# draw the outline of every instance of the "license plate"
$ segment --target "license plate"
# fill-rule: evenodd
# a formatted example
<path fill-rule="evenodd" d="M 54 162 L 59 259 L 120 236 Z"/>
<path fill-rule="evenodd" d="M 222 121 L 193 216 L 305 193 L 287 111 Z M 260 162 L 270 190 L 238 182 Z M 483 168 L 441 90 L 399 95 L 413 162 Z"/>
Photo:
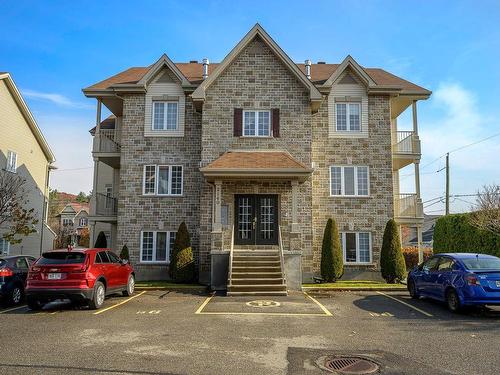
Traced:
<path fill-rule="evenodd" d="M 496 285 L 499 289 L 500 287 L 500 280 L 497 280 L 496 283 Z"/>
<path fill-rule="evenodd" d="M 51 280 L 58 280 L 62 278 L 62 274 L 60 273 L 49 273 L 48 275 L 48 279 Z"/>

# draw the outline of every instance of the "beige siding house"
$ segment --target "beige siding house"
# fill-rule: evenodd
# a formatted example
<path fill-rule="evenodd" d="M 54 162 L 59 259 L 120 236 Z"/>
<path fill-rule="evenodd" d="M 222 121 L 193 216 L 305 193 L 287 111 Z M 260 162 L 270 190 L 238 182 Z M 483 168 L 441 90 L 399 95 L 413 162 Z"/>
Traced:
<path fill-rule="evenodd" d="M 22 242 L 18 244 L 10 244 L 2 239 L 2 235 L 0 231 L 0 253 L 33 255 L 37 256 L 43 251 L 51 249 L 56 234 L 48 226 L 46 221 L 48 197 L 49 171 L 55 158 L 37 124 L 9 73 L 0 73 L 0 168 L 10 173 L 16 173 L 26 179 L 27 198 L 29 202 L 29 208 L 33 208 L 38 216 L 39 222 L 37 226 L 37 232 L 23 238 Z"/>
<path fill-rule="evenodd" d="M 362 67 L 349 55 L 340 64 L 312 63 L 308 60 L 303 64 L 294 63 L 260 25 L 255 25 L 220 63 L 199 62 L 174 63 L 165 55 L 149 67 L 129 69 L 83 90 L 86 96 L 97 99 L 97 117 L 93 153 L 95 163 L 92 211 L 89 217 L 93 239 L 102 225 L 110 225 L 113 247 L 118 251 L 126 244 L 139 279 L 167 279 L 171 250 L 178 226 L 185 221 L 190 232 L 200 282 L 228 290 L 228 294 L 284 294 L 319 275 L 321 241 L 327 218 L 335 217 L 342 237 L 346 277 L 379 277 L 379 258 L 384 226 L 391 217 L 401 224 L 415 226 L 420 237 L 423 215 L 419 187 L 420 142 L 418 136 L 416 103 L 429 97 L 431 92 L 381 69 Z M 416 174 L 414 192 L 400 192 L 398 170 L 413 163 Z M 397 117 L 411 105 L 414 113 L 413 129 L 402 131 L 397 128 Z M 100 120 L 102 104 L 114 114 L 110 119 Z M 112 193 L 103 190 L 102 178 L 112 182 Z"/>

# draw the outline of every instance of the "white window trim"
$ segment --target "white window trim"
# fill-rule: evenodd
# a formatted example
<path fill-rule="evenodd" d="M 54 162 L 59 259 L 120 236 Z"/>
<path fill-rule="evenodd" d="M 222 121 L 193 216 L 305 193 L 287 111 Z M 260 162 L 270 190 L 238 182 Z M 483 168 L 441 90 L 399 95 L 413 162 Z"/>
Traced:
<path fill-rule="evenodd" d="M 0 249 L 0 254 L 6 256 L 10 254 L 10 242 L 2 238 L 2 246 L 3 248 L 4 244 L 8 244 L 6 246 L 6 250 Z"/>
<path fill-rule="evenodd" d="M 348 231 L 346 232 L 341 232 L 342 249 L 343 253 L 343 258 L 344 264 L 351 265 L 357 265 L 355 264 L 364 265 L 368 265 L 372 264 L 373 260 L 372 243 L 372 236 L 371 232 L 365 231 Z M 361 233 L 368 233 L 369 243 L 369 262 L 362 262 L 358 261 L 354 262 L 346 262 L 346 233 L 355 233 L 356 241 L 356 259 L 360 259 L 359 235 Z"/>
<path fill-rule="evenodd" d="M 242 137 L 255 138 L 273 138 L 272 115 L 271 110 L 264 110 L 250 109 L 246 109 L 248 110 L 243 110 L 242 121 Z M 258 135 L 258 119 L 260 115 L 260 113 L 269 113 L 269 134 L 267 135 Z M 251 135 L 245 135 L 245 119 L 246 115 L 251 112 L 255 112 L 256 114 L 254 129 L 255 134 Z"/>
<path fill-rule="evenodd" d="M 184 174 L 184 169 L 182 165 L 174 164 L 171 165 L 167 164 L 157 164 L 159 165 L 152 164 L 148 164 L 143 166 L 143 185 L 142 192 L 143 190 L 143 195 L 148 196 L 157 196 L 166 197 L 164 196 L 178 197 L 183 196 Z M 159 177 L 159 173 L 160 167 L 169 167 L 168 183 L 169 181 L 168 188 L 168 194 L 159 194 L 158 191 Z M 181 192 L 177 194 L 171 194 L 172 188 L 172 167 L 181 167 Z M 148 167 L 152 165 L 155 169 L 154 193 L 146 193 L 145 187 L 146 183 L 146 167 Z"/>
<path fill-rule="evenodd" d="M 179 110 L 179 101 L 172 100 L 168 101 L 154 100 L 153 102 L 152 100 L 151 115 L 151 130 L 157 132 L 177 132 L 179 129 L 179 123 L 180 119 Z M 177 106 L 176 126 L 175 129 L 167 129 L 167 112 L 168 112 L 167 108 L 169 103 L 175 103 Z M 159 129 L 155 129 L 154 127 L 155 119 L 155 105 L 158 103 L 163 103 L 164 105 L 163 122 L 163 128 Z"/>
<path fill-rule="evenodd" d="M 8 171 L 12 173 L 16 173 L 17 169 L 17 153 L 13 151 L 9 150 L 8 149 L 7 156 L 7 160 L 6 171 Z M 12 163 L 14 168 L 10 168 L 10 167 Z M 11 161 L 11 159 L 13 159 L 13 163 Z"/>
<path fill-rule="evenodd" d="M 356 101 L 357 102 L 342 101 L 338 101 L 334 103 L 335 107 L 335 128 L 336 132 L 343 133 L 362 133 L 363 128 L 362 123 L 362 102 Z M 338 129 L 337 122 L 337 114 L 338 116 L 337 105 L 340 104 L 345 104 L 346 106 L 346 125 L 347 129 L 343 130 Z M 354 104 L 358 105 L 359 111 L 359 130 L 352 130 L 351 128 L 350 117 L 350 104 Z"/>
<path fill-rule="evenodd" d="M 62 220 L 62 224 L 64 225 L 70 225 L 74 224 L 72 219 L 68 218 L 63 218 Z M 65 223 L 66 221 L 66 224 Z"/>
<path fill-rule="evenodd" d="M 329 168 L 329 183 L 330 197 L 353 197 L 357 198 L 361 197 L 363 198 L 370 197 L 370 167 L 365 165 L 331 165 Z M 354 167 L 354 195 L 346 195 L 345 192 L 344 167 Z M 367 167 L 367 195 L 358 195 L 358 167 Z M 336 194 L 332 194 L 332 167 L 337 167 L 341 168 L 341 195 Z"/>
<path fill-rule="evenodd" d="M 86 218 L 80 218 L 79 221 L 79 225 L 80 227 L 87 226 L 88 224 L 88 219 Z M 83 225 L 82 223 L 83 220 Z"/>
<path fill-rule="evenodd" d="M 176 231 L 172 231 L 160 230 L 159 231 L 153 230 L 145 230 L 141 232 L 140 243 L 140 263 L 153 264 L 170 264 L 170 234 Z M 167 233 L 166 238 L 167 238 L 166 247 L 167 245 L 166 254 L 166 261 L 160 261 L 156 260 L 156 251 L 157 233 Z M 152 260 L 143 260 L 143 236 L 145 232 L 153 232 L 153 247 Z"/>

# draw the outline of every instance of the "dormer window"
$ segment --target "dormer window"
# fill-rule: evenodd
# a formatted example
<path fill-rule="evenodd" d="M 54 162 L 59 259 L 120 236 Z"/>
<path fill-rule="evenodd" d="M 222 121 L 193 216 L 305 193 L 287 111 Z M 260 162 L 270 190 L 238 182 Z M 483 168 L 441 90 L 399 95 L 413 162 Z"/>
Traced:
<path fill-rule="evenodd" d="M 271 137 L 271 111 L 267 110 L 262 111 L 250 110 L 243 110 L 243 136 L 258 137 Z"/>
<path fill-rule="evenodd" d="M 335 107 L 336 111 L 336 131 L 341 132 L 361 132 L 361 103 L 359 102 L 351 103 L 353 102 L 349 102 L 341 103 L 337 102 Z"/>
<path fill-rule="evenodd" d="M 176 131 L 178 128 L 178 101 L 153 101 L 152 130 L 162 131 L 167 130 Z"/>

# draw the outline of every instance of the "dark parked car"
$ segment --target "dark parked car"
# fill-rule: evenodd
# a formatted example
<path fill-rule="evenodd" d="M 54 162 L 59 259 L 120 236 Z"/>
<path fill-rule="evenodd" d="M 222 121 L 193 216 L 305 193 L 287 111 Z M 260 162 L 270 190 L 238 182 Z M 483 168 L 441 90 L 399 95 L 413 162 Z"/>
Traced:
<path fill-rule="evenodd" d="M 19 304 L 24 300 L 25 284 L 29 268 L 36 260 L 36 258 L 28 256 L 4 256 L 0 258 L 0 300 L 15 305 Z"/>
<path fill-rule="evenodd" d="M 409 272 L 407 286 L 412 299 L 423 296 L 446 302 L 450 310 L 455 312 L 466 306 L 500 305 L 500 258 L 491 255 L 467 253 L 443 253 L 432 257 Z"/>
<path fill-rule="evenodd" d="M 45 303 L 60 299 L 68 299 L 74 302 L 81 302 L 89 305 L 90 309 L 97 309 L 101 307 L 107 295 L 118 293 L 128 296 L 133 294 L 135 286 L 135 275 L 132 266 L 125 261 L 120 260 L 118 256 L 108 249 L 77 249 L 73 250 L 60 250 L 43 253 L 42 255 L 30 269 L 26 286 L 26 294 L 28 307 L 34 310 L 41 309 Z"/>

